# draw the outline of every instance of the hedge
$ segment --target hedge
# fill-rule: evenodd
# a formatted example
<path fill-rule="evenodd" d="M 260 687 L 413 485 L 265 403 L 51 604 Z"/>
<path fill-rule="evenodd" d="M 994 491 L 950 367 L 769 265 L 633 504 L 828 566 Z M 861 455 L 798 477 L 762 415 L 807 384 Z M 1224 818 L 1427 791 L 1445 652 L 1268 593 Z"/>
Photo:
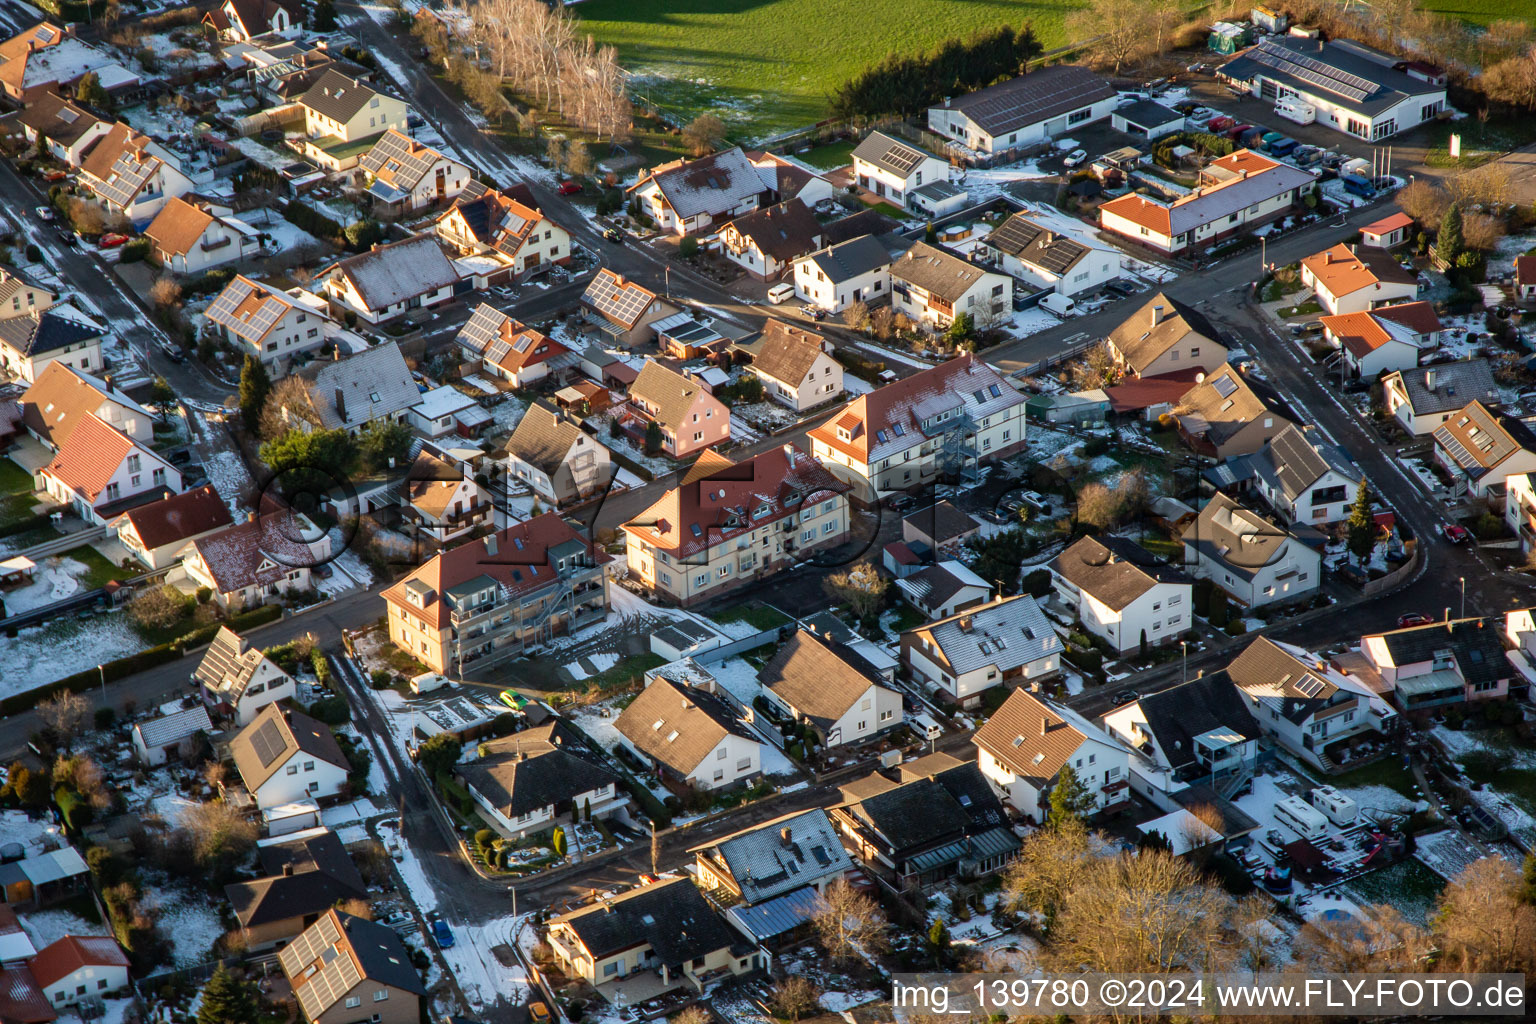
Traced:
<path fill-rule="evenodd" d="M 283 209 L 284 218 L 309 234 L 340 247 L 347 245 L 342 226 L 301 201 L 295 199 L 288 202 Z"/>
<path fill-rule="evenodd" d="M 609 453 L 612 460 L 632 472 L 643 480 L 649 482 L 655 479 L 654 474 L 644 466 L 620 452 L 610 447 Z"/>
<path fill-rule="evenodd" d="M 51 524 L 51 514 L 55 511 L 63 510 L 67 507 L 61 505 L 48 509 L 41 513 L 16 522 L 0 526 L 0 538 L 10 537 Z"/>

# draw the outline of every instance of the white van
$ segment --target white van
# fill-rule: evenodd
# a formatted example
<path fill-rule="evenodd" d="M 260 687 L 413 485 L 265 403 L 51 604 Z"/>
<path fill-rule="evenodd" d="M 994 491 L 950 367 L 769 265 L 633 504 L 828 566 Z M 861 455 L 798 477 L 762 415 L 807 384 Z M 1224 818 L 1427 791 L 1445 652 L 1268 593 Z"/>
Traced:
<path fill-rule="evenodd" d="M 767 299 L 774 304 L 782 304 L 792 299 L 795 294 L 794 286 L 789 283 L 778 283 L 767 290 Z"/>
<path fill-rule="evenodd" d="M 433 672 L 426 672 L 412 678 L 410 682 L 411 693 L 418 695 L 436 690 L 445 686 L 451 685 L 449 680 L 441 674 Z"/>
<path fill-rule="evenodd" d="M 1054 292 L 1043 298 L 1040 302 L 1041 307 L 1060 317 L 1065 317 L 1075 315 L 1076 311 L 1075 301 L 1071 298 Z"/>
<path fill-rule="evenodd" d="M 911 727 L 922 739 L 931 741 L 940 738 L 943 733 L 943 729 L 932 717 L 925 713 L 911 715 L 907 720 Z"/>

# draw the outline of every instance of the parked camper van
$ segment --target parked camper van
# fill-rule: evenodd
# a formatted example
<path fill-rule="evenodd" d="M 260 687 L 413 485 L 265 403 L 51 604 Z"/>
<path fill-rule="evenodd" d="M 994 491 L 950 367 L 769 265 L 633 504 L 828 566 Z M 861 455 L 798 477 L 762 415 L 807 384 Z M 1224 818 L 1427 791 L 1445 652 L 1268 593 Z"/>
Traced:
<path fill-rule="evenodd" d="M 1053 292 L 1042 299 L 1040 303 L 1041 307 L 1058 316 L 1063 317 L 1075 315 L 1077 311 L 1075 302 L 1072 298 Z"/>
<path fill-rule="evenodd" d="M 1316 107 L 1295 97 L 1289 97 L 1279 101 L 1273 109 L 1276 115 L 1299 124 L 1310 124 L 1316 121 Z"/>
<path fill-rule="evenodd" d="M 1324 813 L 1333 824 L 1340 827 L 1352 826 L 1356 822 L 1358 815 L 1358 808 L 1355 800 L 1330 786 L 1320 786 L 1312 789 L 1311 798 L 1313 806 Z"/>
<path fill-rule="evenodd" d="M 922 739 L 932 741 L 942 737 L 943 729 L 931 716 L 925 713 L 919 713 L 911 716 L 906 719 L 912 728 Z"/>
<path fill-rule="evenodd" d="M 767 299 L 774 304 L 782 304 L 792 299 L 795 294 L 794 286 L 789 283 L 778 283 L 767 290 Z"/>
<path fill-rule="evenodd" d="M 1289 796 L 1275 805 L 1273 815 L 1276 822 L 1300 837 L 1309 841 L 1322 838 L 1327 832 L 1328 820 L 1324 814 L 1304 801 L 1300 796 Z"/>

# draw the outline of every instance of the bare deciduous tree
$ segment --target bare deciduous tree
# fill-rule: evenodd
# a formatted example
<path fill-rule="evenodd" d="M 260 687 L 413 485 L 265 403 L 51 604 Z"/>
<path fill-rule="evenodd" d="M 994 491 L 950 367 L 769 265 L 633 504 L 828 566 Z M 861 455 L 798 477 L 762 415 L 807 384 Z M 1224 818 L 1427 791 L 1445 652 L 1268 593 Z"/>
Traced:
<path fill-rule="evenodd" d="M 801 1017 L 815 1014 L 819 1009 L 820 992 L 812 982 L 800 975 L 791 975 L 777 986 L 774 993 L 773 1008 L 776 1016 L 793 1022 L 798 1021 Z"/>
<path fill-rule="evenodd" d="M 258 832 L 254 823 L 233 807 L 221 801 L 211 801 L 193 805 L 181 814 L 181 827 L 190 837 L 193 850 L 200 864 L 211 865 L 221 861 L 234 861 L 253 848 Z"/>
<path fill-rule="evenodd" d="M 670 1024 L 713 1024 L 713 1016 L 703 1007 L 696 1004 L 686 1008 L 670 1018 Z"/>
<path fill-rule="evenodd" d="M 886 923 L 885 917 L 873 899 L 857 891 L 845 881 L 838 880 L 817 901 L 817 908 L 812 923 L 822 946 L 835 962 L 846 962 L 861 956 L 872 957 L 883 951 L 886 945 L 885 933 Z"/>
<path fill-rule="evenodd" d="M 1451 201 L 1445 190 L 1433 181 L 1423 178 L 1417 178 L 1397 193 L 1396 200 L 1401 209 L 1420 224 L 1425 230 L 1431 233 L 1438 231 L 1440 222 Z"/>
<path fill-rule="evenodd" d="M 1069 819 L 1054 828 L 1037 831 L 1026 839 L 1017 858 L 1006 870 L 1003 877 L 1004 904 L 1013 912 L 1031 915 L 1046 930 L 1050 930 L 1069 896 L 1085 873 L 1093 859 L 1094 838 L 1079 820 Z"/>
<path fill-rule="evenodd" d="M 39 702 L 35 709 L 40 719 L 67 745 L 83 726 L 90 712 L 89 702 L 79 694 L 65 691 L 60 692 Z"/>
<path fill-rule="evenodd" d="M 151 629 L 165 629 L 175 624 L 185 612 L 186 598 L 173 587 L 161 586 L 149 589 L 134 597 L 128 604 L 128 612 L 137 624 Z"/>
<path fill-rule="evenodd" d="M 1119 381 L 1121 373 L 1107 342 L 1101 342 L 1085 352 L 1081 359 L 1070 366 L 1071 378 L 1075 386 L 1082 390 L 1088 390 L 1113 385 Z"/>
<path fill-rule="evenodd" d="M 1445 959 L 1463 971 L 1531 971 L 1536 965 L 1536 908 L 1520 901 L 1521 874 L 1515 866 L 1499 857 L 1485 857 L 1467 866 L 1445 887 L 1434 929 Z"/>
<path fill-rule="evenodd" d="M 1293 959 L 1298 966 L 1317 972 L 1372 972 L 1416 970 L 1433 948 L 1431 937 L 1424 929 L 1404 919 L 1399 911 L 1387 905 L 1361 907 L 1360 915 L 1332 921 L 1318 916 L 1310 920 L 1297 936 L 1293 949 Z"/>
<path fill-rule="evenodd" d="M 841 602 L 847 602 L 860 620 L 869 620 L 878 615 L 888 590 L 890 581 L 881 575 L 871 562 L 864 561 L 843 572 L 832 574 L 824 580 L 823 586 L 828 595 Z"/>
<path fill-rule="evenodd" d="M 842 315 L 845 324 L 853 330 L 862 330 L 869 324 L 871 317 L 868 305 L 861 299 L 856 299 L 845 308 Z"/>
<path fill-rule="evenodd" d="M 1146 9 L 1142 0 L 1093 0 L 1090 4 L 1068 16 L 1067 27 L 1073 38 L 1087 41 L 1084 52 L 1094 64 L 1109 67 L 1117 76 L 1124 65 L 1137 62 L 1147 56 L 1157 41 L 1156 33 L 1149 36 Z"/>
<path fill-rule="evenodd" d="M 163 309 L 171 309 L 180 305 L 182 291 L 181 287 L 175 280 L 168 276 L 162 276 L 155 281 L 150 290 L 150 296 L 155 305 Z"/>
<path fill-rule="evenodd" d="M 682 136 L 693 156 L 702 156 L 715 150 L 725 139 L 726 129 L 722 120 L 714 114 L 705 113 L 697 116 L 682 130 Z"/>

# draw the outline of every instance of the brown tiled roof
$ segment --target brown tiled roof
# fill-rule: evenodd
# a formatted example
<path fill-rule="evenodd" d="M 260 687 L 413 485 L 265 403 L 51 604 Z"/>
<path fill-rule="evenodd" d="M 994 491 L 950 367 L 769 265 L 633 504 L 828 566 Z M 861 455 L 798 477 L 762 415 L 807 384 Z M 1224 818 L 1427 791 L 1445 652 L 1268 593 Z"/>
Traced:
<path fill-rule="evenodd" d="M 1392 321 L 1400 324 L 1419 334 L 1430 334 L 1442 331 L 1442 325 L 1431 303 L 1421 300 L 1378 307 L 1371 311 L 1375 317 Z"/>
<path fill-rule="evenodd" d="M 24 425 L 53 447 L 60 449 L 80 422 L 100 409 L 104 401 L 115 400 L 99 389 L 93 381 L 61 362 L 55 361 L 49 363 L 21 398 Z"/>
<path fill-rule="evenodd" d="M 576 423 L 544 404 L 537 402 L 528 408 L 506 444 L 508 453 L 552 476 L 566 459 L 579 439 L 586 439 L 595 444 Z"/>
<path fill-rule="evenodd" d="M 124 515 L 145 548 L 150 550 L 232 524 L 233 520 L 226 504 L 212 485 L 207 485 L 130 510 Z"/>
<path fill-rule="evenodd" d="M 290 571 L 302 567 L 311 567 L 315 559 L 310 547 L 298 539 L 304 531 L 296 515 L 290 509 L 278 507 L 264 511 L 256 517 L 192 541 L 191 545 L 202 558 L 221 593 L 231 593 L 250 586 L 274 584 L 284 579 Z"/>
<path fill-rule="evenodd" d="M 803 628 L 794 633 L 778 650 L 758 674 L 758 682 L 821 728 L 832 726 L 874 685 L 881 685 L 881 681 L 872 675 L 863 659 L 846 648 L 822 635 Z"/>
<path fill-rule="evenodd" d="M 1140 309 L 1118 325 L 1108 336 L 1108 340 L 1134 372 L 1139 374 L 1166 352 L 1190 334 L 1195 334 L 1215 344 L 1220 344 L 1220 333 L 1202 313 L 1160 291 L 1151 297 Z"/>
<path fill-rule="evenodd" d="M 9 1024 L 47 1024 L 57 1019 L 57 1015 L 41 990 L 28 967 L 23 965 L 15 968 L 0 970 L 0 1019 Z"/>
<path fill-rule="evenodd" d="M 1185 394 L 1177 415 L 1190 435 L 1203 436 L 1215 445 L 1220 446 L 1256 419 L 1269 416 L 1282 425 L 1292 421 L 1290 412 L 1280 404 L 1279 396 L 1266 387 L 1258 385 L 1231 365 L 1226 365 Z"/>
<path fill-rule="evenodd" d="M 984 268 L 923 242 L 918 242 L 890 266 L 892 276 L 924 289 L 931 294 L 952 303 L 957 301 L 989 271 Z"/>
<path fill-rule="evenodd" d="M 56 93 L 51 92 L 43 97 L 30 103 L 16 115 L 18 122 L 63 145 L 70 146 L 101 120 L 84 108 Z"/>
<path fill-rule="evenodd" d="M 231 740 L 230 750 L 238 772 L 247 789 L 253 792 L 284 767 L 291 758 L 300 752 L 345 769 L 350 765 L 327 724 L 299 712 L 288 710 L 277 704 L 269 704 Z"/>
<path fill-rule="evenodd" d="M 1523 422 L 1513 417 L 1494 413 L 1481 402 L 1475 400 L 1458 412 L 1454 414 L 1434 431 L 1434 440 L 1463 470 L 1484 473 L 1498 466 L 1512 455 L 1521 450 L 1536 451 L 1536 438 Z"/>
<path fill-rule="evenodd" d="M 737 711 L 723 698 L 695 687 L 680 685 L 662 676 L 656 676 L 615 721 L 615 728 L 641 752 L 682 775 L 690 774 L 729 734 L 756 742 L 756 737 L 740 722 Z"/>
<path fill-rule="evenodd" d="M 144 231 L 160 251 L 167 254 L 184 256 L 190 252 L 214 218 L 211 214 L 199 207 L 179 197 L 172 197 Z"/>
<path fill-rule="evenodd" d="M 787 384 L 800 385 L 824 350 L 825 338 L 817 331 L 771 318 L 764 326 L 761 345 L 752 365 L 757 372 Z"/>
<path fill-rule="evenodd" d="M 663 426 L 676 431 L 682 430 L 684 418 L 694 406 L 699 394 L 706 391 L 701 384 L 657 362 L 648 360 L 629 389 L 630 396 L 635 399 L 642 399 L 656 410 L 652 417 Z"/>
<path fill-rule="evenodd" d="M 1288 531 L 1257 512 L 1241 505 L 1223 493 L 1217 492 L 1185 530 L 1182 539 L 1187 546 L 1194 546 L 1203 553 L 1234 571 L 1249 577 L 1275 560 L 1287 544 L 1295 539 Z"/>
<path fill-rule="evenodd" d="M 1190 584 L 1190 579 L 1179 569 L 1161 564 L 1157 559 L 1133 540 L 1109 536 L 1099 538 L 1084 536 L 1065 550 L 1050 563 L 1050 568 L 1070 583 L 1114 611 L 1120 611 L 1161 582 Z"/>
<path fill-rule="evenodd" d="M 787 262 L 819 248 L 821 243 L 820 223 L 800 199 L 794 198 L 777 205 L 760 209 L 737 218 L 727 225 L 755 245 L 758 250 L 776 261 Z"/>
<path fill-rule="evenodd" d="M 1515 282 L 1520 285 L 1536 284 L 1536 255 L 1520 255 L 1515 262 Z"/>
<path fill-rule="evenodd" d="M 1054 778 L 1083 743 L 1086 736 L 1056 712 L 1025 690 L 1015 689 L 999 709 L 975 731 L 973 741 L 1022 778 L 1031 780 L 1038 786 Z"/>
<path fill-rule="evenodd" d="M 414 462 L 407 475 L 407 493 L 410 504 L 435 518 L 440 518 L 459 489 L 465 478 L 463 472 L 457 467 L 423 450 Z"/>

